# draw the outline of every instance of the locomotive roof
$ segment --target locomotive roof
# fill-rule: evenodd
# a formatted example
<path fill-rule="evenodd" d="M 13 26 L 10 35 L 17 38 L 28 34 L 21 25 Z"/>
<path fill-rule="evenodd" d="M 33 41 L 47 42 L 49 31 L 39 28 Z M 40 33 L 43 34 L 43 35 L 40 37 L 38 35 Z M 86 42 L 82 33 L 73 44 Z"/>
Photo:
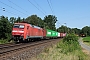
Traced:
<path fill-rule="evenodd" d="M 30 26 L 36 28 L 41 29 L 43 28 L 33 25 L 30 24 Z M 17 24 L 23 24 L 24 25 L 29 23 L 14 23 Z"/>
<path fill-rule="evenodd" d="M 30 26 L 34 27 L 35 28 L 41 29 L 43 28 L 33 25 L 30 24 Z"/>
<path fill-rule="evenodd" d="M 17 24 L 28 24 L 26 23 L 14 23 Z"/>

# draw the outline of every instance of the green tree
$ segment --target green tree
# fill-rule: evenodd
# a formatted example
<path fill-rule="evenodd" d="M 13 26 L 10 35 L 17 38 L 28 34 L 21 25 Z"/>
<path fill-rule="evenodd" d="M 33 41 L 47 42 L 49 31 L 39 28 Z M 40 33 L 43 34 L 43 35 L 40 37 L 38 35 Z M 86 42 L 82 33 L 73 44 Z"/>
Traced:
<path fill-rule="evenodd" d="M 32 15 L 28 17 L 27 17 L 25 21 L 33 25 L 37 25 L 38 27 L 39 23 L 37 15 Z"/>
<path fill-rule="evenodd" d="M 9 21 L 10 19 L 10 23 L 14 24 L 16 20 L 16 18 L 12 17 L 10 17 Z"/>
<path fill-rule="evenodd" d="M 73 33 L 78 34 L 79 36 L 80 32 L 80 29 L 76 28 L 72 28 Z"/>
<path fill-rule="evenodd" d="M 25 21 L 25 18 L 23 18 L 22 21 Z"/>
<path fill-rule="evenodd" d="M 68 30 L 67 26 L 66 26 L 63 25 L 56 30 L 59 32 L 67 33 L 68 31 Z"/>
<path fill-rule="evenodd" d="M 38 26 L 44 28 L 44 22 L 39 16 L 38 19 Z"/>
<path fill-rule="evenodd" d="M 57 17 L 53 15 L 49 15 L 44 17 L 44 21 L 46 25 L 46 28 L 49 27 L 49 29 L 54 30 L 56 30 L 55 24 L 57 21 Z"/>
<path fill-rule="evenodd" d="M 36 19 L 37 15 L 33 15 L 28 17 L 27 17 L 25 21 L 33 25 L 34 25 L 38 24 L 36 22 L 37 17 Z"/>
<path fill-rule="evenodd" d="M 86 26 L 82 28 L 81 33 L 81 34 L 85 34 L 86 36 L 90 36 L 90 27 L 88 26 Z"/>
<path fill-rule="evenodd" d="M 16 20 L 17 23 L 22 22 L 21 16 L 20 18 L 19 16 Z"/>
<path fill-rule="evenodd" d="M 11 30 L 11 26 L 10 22 L 9 22 L 7 17 L 1 16 L 0 19 L 0 40 L 1 38 L 5 39 L 10 37 Z"/>
<path fill-rule="evenodd" d="M 32 15 L 28 17 L 27 17 L 25 21 L 33 25 L 35 25 L 43 28 L 44 26 L 44 22 L 41 18 L 36 15 Z"/>

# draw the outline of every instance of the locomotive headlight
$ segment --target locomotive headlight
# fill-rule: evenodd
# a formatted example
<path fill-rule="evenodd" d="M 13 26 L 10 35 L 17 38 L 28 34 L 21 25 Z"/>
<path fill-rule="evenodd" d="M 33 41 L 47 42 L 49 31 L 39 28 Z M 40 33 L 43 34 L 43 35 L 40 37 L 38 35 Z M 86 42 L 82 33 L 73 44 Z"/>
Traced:
<path fill-rule="evenodd" d="M 15 30 L 11 31 L 14 32 L 18 32 Z"/>

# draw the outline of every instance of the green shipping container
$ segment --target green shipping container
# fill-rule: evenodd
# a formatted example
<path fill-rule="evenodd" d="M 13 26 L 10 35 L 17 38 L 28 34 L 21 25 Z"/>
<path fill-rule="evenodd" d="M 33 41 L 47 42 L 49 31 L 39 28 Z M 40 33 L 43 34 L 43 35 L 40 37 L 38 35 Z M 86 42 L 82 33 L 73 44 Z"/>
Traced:
<path fill-rule="evenodd" d="M 54 37 L 58 37 L 58 32 L 54 31 L 52 31 L 52 36 Z"/>
<path fill-rule="evenodd" d="M 58 37 L 58 32 L 52 30 L 48 30 L 47 28 L 47 32 L 46 37 Z"/>

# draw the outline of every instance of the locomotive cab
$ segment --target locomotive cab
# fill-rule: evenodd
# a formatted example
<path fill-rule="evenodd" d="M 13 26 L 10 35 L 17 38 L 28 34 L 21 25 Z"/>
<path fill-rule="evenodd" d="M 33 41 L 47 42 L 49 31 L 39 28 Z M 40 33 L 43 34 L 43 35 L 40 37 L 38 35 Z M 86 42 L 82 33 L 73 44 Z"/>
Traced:
<path fill-rule="evenodd" d="M 25 25 L 24 24 L 20 24 L 16 23 L 18 24 L 14 24 L 12 31 L 12 38 L 15 40 L 13 41 L 19 42 L 24 40 L 24 33 Z"/>

